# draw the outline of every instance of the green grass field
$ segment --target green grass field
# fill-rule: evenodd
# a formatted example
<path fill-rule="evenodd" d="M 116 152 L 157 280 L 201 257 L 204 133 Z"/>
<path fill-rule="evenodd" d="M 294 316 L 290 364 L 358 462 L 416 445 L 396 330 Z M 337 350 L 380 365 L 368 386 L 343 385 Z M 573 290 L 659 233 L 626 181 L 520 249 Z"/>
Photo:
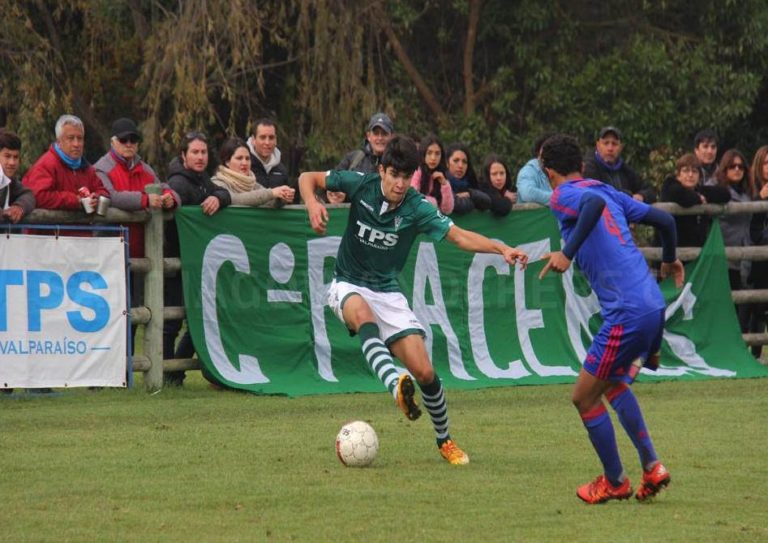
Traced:
<path fill-rule="evenodd" d="M 0 531 L 1 541 L 560 541 L 768 541 L 768 431 L 768 396 L 764 379 L 635 385 L 657 448 L 672 475 L 672 485 L 652 503 L 616 502 L 589 507 L 575 498 L 575 488 L 601 471 L 570 398 L 570 386 L 517 387 L 448 393 L 453 435 L 473 459 L 468 466 L 450 466 L 438 456 L 428 418 L 411 423 L 398 413 L 387 393 L 288 398 L 213 391 L 193 371 L 185 388 L 149 395 L 142 390 L 67 391 L 56 397 L 32 397 L 22 393 L 0 398 Z M 342 423 L 357 418 L 371 422 L 380 437 L 380 451 L 372 468 L 344 468 L 335 457 L 334 438 Z M 617 424 L 619 443 L 630 480 L 639 481 L 639 465 L 632 445 Z"/>

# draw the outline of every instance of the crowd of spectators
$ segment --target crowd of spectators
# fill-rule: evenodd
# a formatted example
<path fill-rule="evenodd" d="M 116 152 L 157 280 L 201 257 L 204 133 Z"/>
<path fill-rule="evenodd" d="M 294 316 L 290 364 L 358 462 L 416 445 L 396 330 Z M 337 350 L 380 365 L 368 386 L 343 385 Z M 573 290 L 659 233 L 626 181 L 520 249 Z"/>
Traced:
<path fill-rule="evenodd" d="M 112 122 L 109 150 L 92 166 L 84 156 L 85 127 L 78 117 L 66 113 L 55 124 L 55 140 L 19 181 L 21 140 L 14 132 L 0 128 L 0 197 L 3 221 L 18 223 L 35 208 L 93 212 L 102 196 L 110 199 L 112 207 L 128 211 L 160 209 L 172 212 L 180 206 L 199 205 L 205 215 L 213 215 L 227 206 L 276 207 L 301 201 L 296 179 L 290 177 L 277 146 L 277 126 L 268 118 L 257 119 L 248 138 L 230 137 L 219 147 L 218 166 L 212 178 L 209 174 L 209 142 L 205 134 L 194 130 L 184 136 L 177 155 L 169 163 L 165 182 L 140 156 L 141 132 L 134 121 L 123 117 Z M 678 157 L 674 171 L 661 183 L 659 192 L 648 179 L 643 179 L 622 157 L 624 143 L 620 129 L 608 125 L 598 130 L 594 148 L 584 156 L 584 176 L 602 181 L 644 202 L 673 202 L 683 207 L 709 203 L 743 202 L 768 199 L 768 145 L 760 148 L 750 163 L 740 150 L 726 149 L 718 160 L 718 138 L 713 130 L 703 130 L 695 135 L 692 151 Z M 538 160 L 541 147 L 550 134 L 543 134 L 532 144 L 532 157 L 515 173 L 504 158 L 496 154 L 485 156 L 478 176 L 469 147 L 461 142 L 444 143 L 433 133 L 420 138 L 421 164 L 411 178 L 411 186 L 446 216 L 486 211 L 500 217 L 508 215 L 516 203 L 535 203 L 548 207 L 552 191 Z M 335 168 L 367 174 L 377 172 L 381 155 L 396 130 L 390 115 L 377 111 L 368 122 L 361 147 L 348 152 Z M 726 246 L 768 245 L 768 220 L 765 213 L 722 216 L 720 223 Z M 730 288 L 768 288 L 768 262 L 743 260 L 729 262 Z M 706 215 L 679 215 L 675 217 L 680 247 L 702 247 L 713 221 Z M 165 359 L 193 357 L 195 351 L 188 331 L 179 338 L 182 321 L 166 320 L 163 335 L 163 354 Z M 767 304 L 750 304 L 736 308 L 743 333 L 764 330 Z M 165 257 L 179 257 L 179 239 L 173 219 L 165 227 Z M 181 276 L 165 284 L 165 305 L 183 305 Z M 143 257 L 143 224 L 131 223 L 130 228 L 130 256 Z M 143 282 L 131 275 L 132 305 L 141 304 Z M 345 193 L 325 192 L 315 196 L 326 203 L 344 203 Z M 166 374 L 166 383 L 180 386 L 184 379 L 183 371 Z M 759 357 L 759 346 L 752 353 Z"/>

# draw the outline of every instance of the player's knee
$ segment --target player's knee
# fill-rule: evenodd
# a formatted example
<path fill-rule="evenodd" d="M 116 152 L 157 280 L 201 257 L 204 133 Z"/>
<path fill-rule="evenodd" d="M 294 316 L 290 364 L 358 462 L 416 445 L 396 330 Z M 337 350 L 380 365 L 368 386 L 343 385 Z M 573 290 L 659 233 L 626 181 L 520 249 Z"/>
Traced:
<path fill-rule="evenodd" d="M 416 380 L 419 384 L 426 385 L 430 384 L 434 381 L 435 377 L 435 373 L 431 365 L 426 367 L 415 368 L 411 370 L 411 372 Z"/>
<path fill-rule="evenodd" d="M 574 393 L 571 399 L 574 406 L 578 411 L 580 413 L 584 413 L 592 409 L 594 403 L 591 398 L 586 397 L 580 394 Z"/>

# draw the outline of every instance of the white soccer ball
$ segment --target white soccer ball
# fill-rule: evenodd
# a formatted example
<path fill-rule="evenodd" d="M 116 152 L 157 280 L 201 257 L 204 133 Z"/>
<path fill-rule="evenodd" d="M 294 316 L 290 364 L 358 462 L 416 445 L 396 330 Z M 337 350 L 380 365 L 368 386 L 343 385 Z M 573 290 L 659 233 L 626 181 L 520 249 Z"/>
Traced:
<path fill-rule="evenodd" d="M 345 466 L 352 467 L 365 467 L 370 465 L 375 458 L 378 451 L 378 438 L 376 433 L 370 425 L 362 421 L 353 421 L 344 425 L 339 432 L 336 438 L 336 452 L 339 459 Z"/>

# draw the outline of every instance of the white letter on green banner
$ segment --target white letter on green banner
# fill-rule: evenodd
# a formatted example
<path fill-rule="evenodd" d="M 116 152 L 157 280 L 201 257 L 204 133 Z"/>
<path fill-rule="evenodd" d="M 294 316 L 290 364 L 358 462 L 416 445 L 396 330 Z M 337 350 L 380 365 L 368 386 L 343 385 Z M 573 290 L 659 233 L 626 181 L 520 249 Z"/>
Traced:
<path fill-rule="evenodd" d="M 433 338 L 430 325 L 435 324 L 439 326 L 446 337 L 450 371 L 456 378 L 466 380 L 474 380 L 475 378 L 468 374 L 464 365 L 458 339 L 449 321 L 443 295 L 435 248 L 432 243 L 420 242 L 414 268 L 414 280 L 412 301 L 414 313 L 426 330 L 426 347 L 431 359 Z M 427 305 L 425 295 L 428 281 L 429 282 L 434 305 Z"/>
<path fill-rule="evenodd" d="M 244 245 L 240 239 L 231 235 L 218 235 L 207 245 L 203 259 L 201 285 L 203 322 L 206 345 L 212 363 L 223 378 L 234 383 L 243 384 L 268 383 L 269 379 L 262 373 L 256 357 L 242 354 L 238 355 L 240 370 L 236 369 L 227 358 L 221 339 L 217 315 L 216 287 L 218 271 L 226 261 L 233 262 L 236 271 L 246 274 L 250 274 L 250 267 Z"/>

